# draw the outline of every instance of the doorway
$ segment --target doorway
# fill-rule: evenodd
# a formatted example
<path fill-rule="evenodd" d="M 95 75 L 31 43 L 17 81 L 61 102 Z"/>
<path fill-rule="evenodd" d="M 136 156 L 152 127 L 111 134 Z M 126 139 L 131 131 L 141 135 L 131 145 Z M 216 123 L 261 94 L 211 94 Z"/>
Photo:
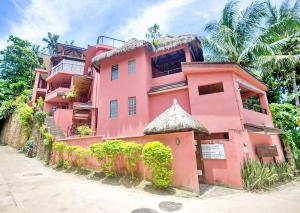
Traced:
<path fill-rule="evenodd" d="M 201 184 L 205 183 L 205 174 L 203 158 L 202 154 L 201 143 L 200 135 L 195 133 L 194 135 L 196 151 L 195 152 L 196 156 L 197 168 L 198 180 Z"/>

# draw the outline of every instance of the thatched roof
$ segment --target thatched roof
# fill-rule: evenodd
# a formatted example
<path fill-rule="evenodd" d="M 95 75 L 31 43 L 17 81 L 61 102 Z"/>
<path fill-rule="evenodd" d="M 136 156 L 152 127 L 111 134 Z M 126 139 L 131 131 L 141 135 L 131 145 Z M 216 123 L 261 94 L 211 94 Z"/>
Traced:
<path fill-rule="evenodd" d="M 146 47 L 150 49 L 153 52 L 158 52 L 168 50 L 184 44 L 187 44 L 192 42 L 196 42 L 200 44 L 201 44 L 199 40 L 196 35 L 192 35 L 190 34 L 188 35 L 183 35 L 175 37 L 173 36 L 167 35 L 159 38 L 157 43 L 158 43 L 157 47 L 155 47 L 148 41 L 135 39 L 135 38 L 131 39 L 122 46 L 100 54 L 96 56 L 92 59 L 92 61 L 95 67 L 99 67 L 99 63 L 103 60 L 111 57 L 117 55 L 137 49 L 142 47 Z"/>
<path fill-rule="evenodd" d="M 189 131 L 194 130 L 192 131 L 199 132 L 208 133 L 208 131 L 199 121 L 195 119 L 188 113 L 178 104 L 176 99 L 174 99 L 173 104 L 173 105 L 162 113 L 151 122 L 150 122 L 144 130 L 144 134 L 152 134 L 167 133 L 174 132 Z"/>

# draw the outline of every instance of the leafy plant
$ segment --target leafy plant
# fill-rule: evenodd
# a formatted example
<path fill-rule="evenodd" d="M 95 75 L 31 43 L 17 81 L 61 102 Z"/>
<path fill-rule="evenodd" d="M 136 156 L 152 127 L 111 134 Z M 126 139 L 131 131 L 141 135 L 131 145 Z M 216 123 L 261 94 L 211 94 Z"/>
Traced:
<path fill-rule="evenodd" d="M 72 91 L 67 93 L 66 98 L 77 98 L 78 96 L 78 94 L 76 90 L 72 90 Z"/>
<path fill-rule="evenodd" d="M 58 156 L 58 160 L 63 160 L 63 156 L 64 152 L 65 151 L 67 146 L 66 145 L 64 142 L 54 142 L 53 145 L 53 149 L 57 152 Z"/>
<path fill-rule="evenodd" d="M 47 132 L 46 132 L 42 135 L 44 136 L 44 140 L 43 141 L 44 145 L 47 145 L 52 146 L 52 144 L 54 141 L 54 137 L 51 133 Z"/>
<path fill-rule="evenodd" d="M 70 166 L 69 162 L 66 160 L 59 159 L 57 162 L 56 167 L 59 168 L 68 169 Z"/>
<path fill-rule="evenodd" d="M 33 145 L 33 141 L 31 140 L 27 140 L 23 148 L 23 152 L 27 155 L 26 156 L 31 157 L 33 156 L 29 153 L 32 153 Z"/>
<path fill-rule="evenodd" d="M 80 149 L 81 147 L 77 145 L 70 145 L 65 148 L 67 154 L 67 158 L 70 165 L 73 166 L 78 166 L 76 160 L 76 158 L 74 162 L 73 156 L 75 156 L 76 150 Z"/>
<path fill-rule="evenodd" d="M 92 131 L 92 130 L 88 125 L 84 124 L 85 125 L 82 125 L 78 127 L 77 128 L 78 133 L 79 131 L 80 136 L 84 136 L 91 135 Z"/>
<path fill-rule="evenodd" d="M 146 166 L 150 167 L 152 171 L 152 182 L 156 187 L 161 188 L 166 188 L 170 186 L 172 181 L 173 171 L 172 165 L 173 159 L 172 152 L 171 148 L 164 145 L 160 142 L 158 141 L 154 141 L 145 144 L 142 150 L 143 160 Z"/>
<path fill-rule="evenodd" d="M 81 147 L 77 149 L 76 148 L 75 152 L 77 164 L 78 167 L 81 168 L 85 166 L 89 157 L 91 156 L 91 151 L 88 149 L 86 149 L 82 147 Z"/>
<path fill-rule="evenodd" d="M 243 182 L 243 187 L 247 190 L 253 191 L 256 190 L 263 190 L 267 189 L 272 186 L 275 182 L 285 181 L 293 177 L 293 172 L 291 168 L 287 163 L 283 162 L 276 164 L 275 163 L 263 164 L 255 160 L 248 159 L 244 159 L 243 164 L 241 170 L 241 174 Z"/>
<path fill-rule="evenodd" d="M 24 103 L 20 103 L 18 107 L 18 112 L 20 123 L 25 133 L 27 138 L 29 138 L 30 134 L 31 134 L 33 121 L 34 109 L 26 104 Z"/>
<path fill-rule="evenodd" d="M 142 144 L 135 143 L 133 142 L 124 142 L 122 148 L 122 153 L 127 160 L 127 162 L 128 168 L 132 178 L 134 177 L 134 172 L 136 169 L 136 167 L 137 161 L 141 159 Z"/>
<path fill-rule="evenodd" d="M 117 174 L 117 169 L 116 162 L 118 155 L 120 155 L 122 152 L 122 147 L 123 141 L 121 140 L 106 140 L 103 144 L 103 153 L 106 159 L 105 163 L 101 164 L 103 165 L 101 166 L 106 176 L 111 177 L 116 176 Z"/>
<path fill-rule="evenodd" d="M 45 119 L 47 115 L 45 112 L 36 112 L 35 117 L 35 119 L 37 123 L 38 127 L 40 127 L 44 124 L 45 120 Z"/>
<path fill-rule="evenodd" d="M 38 108 L 42 111 L 44 107 L 44 101 L 42 97 L 39 97 L 37 100 L 37 104 Z"/>
<path fill-rule="evenodd" d="M 103 151 L 103 143 L 95 143 L 97 144 L 93 144 L 90 146 L 91 156 L 96 158 L 99 163 L 101 164 L 104 159 L 105 159 L 105 155 Z"/>

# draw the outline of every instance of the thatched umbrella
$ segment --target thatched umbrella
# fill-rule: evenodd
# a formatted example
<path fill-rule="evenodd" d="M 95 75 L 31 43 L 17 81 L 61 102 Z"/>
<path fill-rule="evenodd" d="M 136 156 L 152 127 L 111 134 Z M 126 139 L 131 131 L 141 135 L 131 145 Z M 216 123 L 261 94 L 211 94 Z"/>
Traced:
<path fill-rule="evenodd" d="M 192 131 L 204 133 L 209 133 L 207 129 L 197 120 L 195 119 L 188 113 L 178 104 L 176 99 L 174 99 L 173 104 L 173 105 L 162 113 L 151 122 L 147 125 L 143 132 L 145 133 L 143 134 L 152 134 L 169 133 L 173 132 Z"/>

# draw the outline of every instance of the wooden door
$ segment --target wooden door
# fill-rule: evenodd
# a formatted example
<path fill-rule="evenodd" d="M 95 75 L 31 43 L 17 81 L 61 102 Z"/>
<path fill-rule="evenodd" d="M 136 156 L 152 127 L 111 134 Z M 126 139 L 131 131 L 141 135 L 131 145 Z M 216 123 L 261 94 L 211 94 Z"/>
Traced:
<path fill-rule="evenodd" d="M 196 153 L 197 169 L 198 179 L 199 183 L 205 183 L 205 177 L 204 164 L 202 154 L 201 145 L 201 141 L 199 135 L 196 135 L 195 133 L 195 139 Z"/>

